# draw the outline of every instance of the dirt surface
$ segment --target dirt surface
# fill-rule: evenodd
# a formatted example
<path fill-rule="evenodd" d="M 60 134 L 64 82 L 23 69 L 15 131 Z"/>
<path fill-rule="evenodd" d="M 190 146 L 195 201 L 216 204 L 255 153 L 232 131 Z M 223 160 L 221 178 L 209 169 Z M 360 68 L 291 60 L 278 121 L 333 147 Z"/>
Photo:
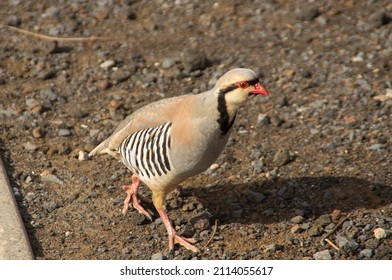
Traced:
<path fill-rule="evenodd" d="M 91 42 L 54 42 L 18 33 L 6 27 L 1 27 L 0 56 L 0 148 L 37 259 L 357 259 L 392 259 L 392 22 L 392 5 L 390 1 L 286 1 L 282 0 L 250 1 L 125 1 L 106 0 L 94 1 L 11 1 L 0 1 L 0 16 L 2 23 L 46 35 L 65 37 L 111 36 L 110 40 Z M 196 94 L 212 87 L 220 75 L 235 67 L 247 67 L 259 72 L 262 83 L 270 92 L 270 97 L 255 97 L 241 108 L 229 144 L 215 165 L 203 173 L 186 181 L 167 200 L 168 213 L 179 233 L 197 238 L 201 253 L 192 253 L 179 246 L 169 255 L 166 231 L 152 205 L 144 204 L 153 213 L 155 220 L 151 223 L 133 209 L 124 217 L 120 211 L 126 194 L 120 186 L 130 183 L 130 174 L 121 163 L 107 156 L 86 159 L 86 154 L 113 131 L 117 123 L 138 108 L 161 98 L 191 93 Z M 335 247 L 323 241 L 326 233 Z M 150 191 L 143 187 L 142 193 L 149 197 Z"/>

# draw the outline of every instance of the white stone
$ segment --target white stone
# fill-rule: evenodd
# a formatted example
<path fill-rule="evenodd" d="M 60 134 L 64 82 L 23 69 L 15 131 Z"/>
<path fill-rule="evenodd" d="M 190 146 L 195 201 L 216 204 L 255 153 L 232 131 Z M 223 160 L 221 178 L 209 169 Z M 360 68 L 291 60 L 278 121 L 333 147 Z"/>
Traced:
<path fill-rule="evenodd" d="M 86 152 L 82 150 L 80 151 L 79 151 L 78 155 L 78 159 L 79 161 L 83 161 L 88 160 L 89 157 L 87 152 Z"/>
<path fill-rule="evenodd" d="M 387 237 L 387 233 L 384 229 L 380 228 L 376 228 L 374 231 L 374 234 L 375 238 L 380 239 L 386 238 Z"/>
<path fill-rule="evenodd" d="M 218 169 L 219 167 L 219 165 L 215 163 L 213 163 L 210 167 L 211 170 L 214 171 Z"/>
<path fill-rule="evenodd" d="M 107 60 L 105 61 L 100 64 L 100 68 L 105 69 L 107 69 L 114 66 L 115 65 L 115 61 L 113 60 Z"/>

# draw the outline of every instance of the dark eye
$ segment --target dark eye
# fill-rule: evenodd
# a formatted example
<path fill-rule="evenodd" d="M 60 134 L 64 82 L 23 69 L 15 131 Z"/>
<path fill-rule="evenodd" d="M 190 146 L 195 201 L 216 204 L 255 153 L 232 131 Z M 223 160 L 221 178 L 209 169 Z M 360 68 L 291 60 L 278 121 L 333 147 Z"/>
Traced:
<path fill-rule="evenodd" d="M 237 82 L 236 84 L 239 88 L 244 89 L 248 87 L 249 87 L 249 86 L 248 82 L 244 81 L 240 81 L 242 82 Z"/>

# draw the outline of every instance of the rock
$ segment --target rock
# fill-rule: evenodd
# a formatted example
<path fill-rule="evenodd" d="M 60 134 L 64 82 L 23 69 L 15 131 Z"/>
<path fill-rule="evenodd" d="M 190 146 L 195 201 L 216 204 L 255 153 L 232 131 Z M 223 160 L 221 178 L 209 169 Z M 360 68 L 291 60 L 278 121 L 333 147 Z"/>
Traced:
<path fill-rule="evenodd" d="M 32 132 L 33 137 L 38 139 L 39 138 L 43 138 L 44 134 L 44 131 L 39 127 L 37 127 L 33 129 Z"/>
<path fill-rule="evenodd" d="M 249 190 L 247 193 L 247 197 L 248 201 L 254 202 L 255 203 L 259 203 L 266 199 L 266 197 L 263 193 L 255 191 Z"/>
<path fill-rule="evenodd" d="M 257 159 L 259 160 L 255 160 L 251 162 L 251 166 L 253 167 L 253 171 L 257 174 L 261 173 L 264 169 L 264 159 L 262 158 Z"/>
<path fill-rule="evenodd" d="M 29 112 L 36 113 L 40 113 L 42 110 L 43 109 L 41 105 L 36 99 L 32 98 L 27 98 L 25 102 L 27 107 L 27 109 Z"/>
<path fill-rule="evenodd" d="M 49 87 L 44 89 L 40 92 L 40 97 L 44 100 L 48 100 L 52 102 L 55 101 L 57 101 L 59 97 L 59 95 L 53 88 Z"/>
<path fill-rule="evenodd" d="M 38 146 L 34 144 L 31 143 L 31 142 L 27 142 L 23 144 L 24 149 L 26 149 L 28 151 L 36 151 L 38 148 Z"/>
<path fill-rule="evenodd" d="M 302 216 L 298 215 L 294 217 L 291 219 L 291 222 L 295 224 L 299 224 L 303 222 L 304 220 L 304 218 Z"/>
<path fill-rule="evenodd" d="M 385 147 L 385 145 L 380 143 L 377 143 L 370 146 L 371 147 L 366 148 L 367 150 L 378 151 L 382 151 Z"/>
<path fill-rule="evenodd" d="M 331 254 L 329 250 L 322 250 L 324 251 L 320 251 L 314 254 L 313 253 L 313 258 L 316 260 L 332 260 L 332 258 Z"/>
<path fill-rule="evenodd" d="M 320 11 L 315 7 L 307 7 L 309 8 L 302 9 L 299 14 L 299 19 L 302 21 L 311 21 L 318 17 L 320 15 Z"/>
<path fill-rule="evenodd" d="M 43 80 L 47 80 L 55 78 L 57 75 L 57 71 L 52 69 L 48 69 L 50 70 L 45 70 L 41 72 L 40 73 L 38 76 L 39 79 Z"/>
<path fill-rule="evenodd" d="M 213 171 L 214 171 L 218 169 L 219 167 L 219 165 L 215 163 L 214 163 L 208 168 Z"/>
<path fill-rule="evenodd" d="M 239 210 L 232 211 L 232 214 L 231 214 L 233 218 L 241 218 L 243 213 L 243 209 L 239 209 Z"/>
<path fill-rule="evenodd" d="M 301 227 L 300 226 L 296 224 L 296 225 L 293 226 L 290 230 L 291 233 L 296 234 L 302 231 Z"/>
<path fill-rule="evenodd" d="M 206 68 L 207 66 L 207 58 L 205 54 L 202 50 L 194 48 L 187 48 L 181 53 L 181 57 L 184 68 L 188 71 L 202 70 Z"/>
<path fill-rule="evenodd" d="M 283 248 L 283 246 L 273 243 L 275 244 L 272 244 L 268 245 L 267 250 L 273 252 L 277 252 L 275 251 L 282 250 Z"/>
<path fill-rule="evenodd" d="M 102 79 L 104 80 L 100 80 L 96 82 L 96 87 L 100 90 L 105 90 L 109 88 L 110 84 L 108 79 Z"/>
<path fill-rule="evenodd" d="M 50 175 L 42 176 L 41 175 L 41 180 L 42 182 L 53 183 L 61 185 L 64 185 L 64 182 L 62 181 L 56 176 L 52 174 L 48 174 Z"/>
<path fill-rule="evenodd" d="M 84 161 L 89 159 L 88 153 L 84 151 L 80 150 L 82 151 L 79 151 L 78 156 L 78 160 L 80 161 Z"/>
<path fill-rule="evenodd" d="M 376 239 L 383 239 L 387 237 L 387 232 L 382 228 L 375 228 L 373 232 Z"/>
<path fill-rule="evenodd" d="M 341 249 L 348 252 L 351 251 L 355 251 L 359 246 L 359 244 L 352 239 L 347 237 L 343 235 L 339 235 L 336 237 L 336 241 L 340 249 Z"/>
<path fill-rule="evenodd" d="M 274 159 L 273 157 L 273 162 L 274 162 L 276 166 L 283 166 L 290 162 L 291 161 L 291 157 L 289 152 L 287 149 L 281 148 L 275 154 Z"/>
<path fill-rule="evenodd" d="M 122 82 L 126 80 L 131 76 L 131 72 L 127 70 L 117 70 L 112 73 L 111 78 L 112 79 L 114 84 L 117 84 Z"/>
<path fill-rule="evenodd" d="M 121 251 L 121 252 L 123 255 L 128 254 L 130 254 L 132 252 L 130 248 L 123 248 Z"/>
<path fill-rule="evenodd" d="M 16 27 L 21 25 L 21 21 L 20 17 L 19 17 L 15 15 L 11 15 L 9 16 L 8 16 L 6 20 L 6 24 L 12 26 Z"/>
<path fill-rule="evenodd" d="M 277 193 L 278 196 L 283 196 L 288 190 L 289 189 L 285 186 L 284 186 L 278 190 Z"/>
<path fill-rule="evenodd" d="M 171 68 L 171 67 L 175 65 L 176 61 L 175 59 L 169 58 L 164 58 L 162 61 L 162 68 L 165 69 Z"/>
<path fill-rule="evenodd" d="M 342 210 L 335 209 L 331 214 L 332 219 L 333 221 L 337 221 L 340 217 L 342 212 L 340 211 Z"/>
<path fill-rule="evenodd" d="M 151 256 L 151 260 L 164 260 L 168 259 L 161 253 L 159 252 L 157 253 L 156 253 Z"/>
<path fill-rule="evenodd" d="M 320 226 L 312 226 L 309 230 L 308 232 L 309 236 L 317 236 L 322 235 L 320 234 L 324 231 L 323 230 Z"/>
<path fill-rule="evenodd" d="M 301 225 L 301 229 L 304 230 L 308 230 L 310 227 L 310 223 L 304 223 Z"/>
<path fill-rule="evenodd" d="M 322 215 L 318 218 L 316 222 L 317 224 L 318 225 L 322 227 L 327 225 L 331 223 L 332 221 L 329 215 L 327 214 L 323 214 L 325 215 Z"/>
<path fill-rule="evenodd" d="M 134 223 L 138 225 L 142 225 L 148 223 L 150 221 L 144 214 L 140 213 L 137 211 L 133 211 L 131 215 L 130 216 L 130 220 Z"/>
<path fill-rule="evenodd" d="M 268 114 L 264 114 L 260 113 L 257 118 L 256 126 L 259 127 L 261 127 L 266 126 L 270 124 L 270 120 Z"/>
<path fill-rule="evenodd" d="M 97 248 L 97 252 L 99 253 L 103 253 L 108 251 L 108 248 L 104 246 L 100 246 Z"/>
<path fill-rule="evenodd" d="M 372 249 L 364 249 L 360 251 L 359 256 L 360 257 L 370 259 L 374 254 L 374 250 Z"/>
<path fill-rule="evenodd" d="M 59 206 L 57 203 L 53 202 L 44 202 L 42 205 L 43 209 L 49 212 L 51 212 L 60 207 Z"/>
<path fill-rule="evenodd" d="M 72 135 L 71 131 L 68 129 L 60 129 L 58 132 L 58 136 L 63 137 L 68 137 Z"/>
<path fill-rule="evenodd" d="M 115 61 L 113 60 L 107 60 L 103 62 L 98 66 L 101 68 L 107 70 L 109 68 L 113 67 L 115 65 Z"/>
<path fill-rule="evenodd" d="M 369 16 L 369 23 L 374 27 L 379 28 L 384 25 L 388 24 L 392 21 L 392 17 L 389 15 L 383 10 L 378 10 Z"/>
<path fill-rule="evenodd" d="M 210 228 L 211 227 L 210 220 L 210 215 L 206 213 L 203 213 L 203 214 L 196 216 L 190 219 L 190 223 L 193 227 L 194 229 L 201 230 L 205 230 Z"/>

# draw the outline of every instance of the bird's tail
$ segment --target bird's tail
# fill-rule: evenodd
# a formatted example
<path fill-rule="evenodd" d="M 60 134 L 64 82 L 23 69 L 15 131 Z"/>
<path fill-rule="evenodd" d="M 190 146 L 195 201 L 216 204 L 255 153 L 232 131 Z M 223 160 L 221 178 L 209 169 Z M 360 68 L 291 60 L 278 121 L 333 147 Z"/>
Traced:
<path fill-rule="evenodd" d="M 94 155 L 108 153 L 108 147 L 109 139 L 106 139 L 106 140 L 102 142 L 89 153 L 89 157 L 96 156 Z"/>

